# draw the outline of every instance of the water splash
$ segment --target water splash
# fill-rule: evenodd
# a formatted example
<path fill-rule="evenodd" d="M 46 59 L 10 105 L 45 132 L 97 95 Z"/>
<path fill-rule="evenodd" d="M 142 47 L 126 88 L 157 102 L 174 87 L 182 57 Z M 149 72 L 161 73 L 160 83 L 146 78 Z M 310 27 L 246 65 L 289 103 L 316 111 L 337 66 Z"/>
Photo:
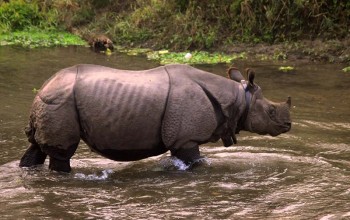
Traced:
<path fill-rule="evenodd" d="M 212 163 L 210 159 L 206 157 L 202 157 L 194 161 L 194 164 L 200 164 L 211 165 L 211 163 Z"/>
<path fill-rule="evenodd" d="M 161 164 L 159 165 L 165 170 L 180 170 L 182 171 L 187 170 L 189 169 L 191 165 L 187 165 L 181 160 L 176 157 L 168 157 L 161 159 L 159 163 Z"/>
<path fill-rule="evenodd" d="M 110 175 L 111 173 L 112 175 L 113 171 L 112 169 L 105 169 L 107 170 L 103 170 L 101 175 L 93 174 L 86 175 L 82 173 L 76 173 L 74 176 L 75 179 L 92 180 L 106 180 Z"/>
<path fill-rule="evenodd" d="M 208 158 L 204 157 L 201 158 L 194 161 L 193 163 L 187 164 L 183 161 L 179 159 L 176 157 L 166 157 L 168 158 L 164 158 L 159 162 L 161 167 L 165 170 L 173 170 L 184 171 L 190 169 L 193 165 L 198 164 L 205 164 L 210 165 L 211 163 L 211 162 Z"/>

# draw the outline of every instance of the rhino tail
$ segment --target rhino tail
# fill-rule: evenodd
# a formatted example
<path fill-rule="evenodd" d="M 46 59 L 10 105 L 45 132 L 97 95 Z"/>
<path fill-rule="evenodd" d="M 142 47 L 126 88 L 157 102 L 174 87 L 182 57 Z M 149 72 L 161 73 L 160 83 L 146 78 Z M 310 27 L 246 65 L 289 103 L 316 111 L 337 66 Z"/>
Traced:
<path fill-rule="evenodd" d="M 34 137 L 35 133 L 35 129 L 33 125 L 33 121 L 31 119 L 28 124 L 25 128 L 25 133 L 27 137 L 29 142 L 35 144 L 36 144 L 35 138 Z"/>
<path fill-rule="evenodd" d="M 47 156 L 41 149 L 39 145 L 37 143 L 35 139 L 35 128 L 32 120 L 30 120 L 28 125 L 25 129 L 25 133 L 27 137 L 30 144 L 28 148 L 22 157 L 19 164 L 20 167 L 30 167 L 38 165 L 43 164 Z"/>

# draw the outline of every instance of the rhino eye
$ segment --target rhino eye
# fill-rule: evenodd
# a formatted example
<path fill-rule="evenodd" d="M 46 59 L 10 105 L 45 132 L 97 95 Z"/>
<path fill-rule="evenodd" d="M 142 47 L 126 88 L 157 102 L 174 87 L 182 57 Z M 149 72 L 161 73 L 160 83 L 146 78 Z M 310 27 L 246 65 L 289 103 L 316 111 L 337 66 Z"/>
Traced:
<path fill-rule="evenodd" d="M 275 116 L 276 112 L 276 107 L 275 106 L 271 106 L 269 109 L 269 115 L 271 116 Z"/>

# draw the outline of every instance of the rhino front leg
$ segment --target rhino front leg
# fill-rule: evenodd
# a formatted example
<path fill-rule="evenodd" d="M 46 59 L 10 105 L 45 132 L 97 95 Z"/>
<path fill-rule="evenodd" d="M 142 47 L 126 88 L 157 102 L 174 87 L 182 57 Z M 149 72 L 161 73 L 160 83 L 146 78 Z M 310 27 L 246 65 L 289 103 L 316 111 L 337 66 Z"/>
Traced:
<path fill-rule="evenodd" d="M 171 155 L 176 157 L 181 160 L 188 165 L 191 165 L 201 158 L 198 144 L 193 142 L 189 142 L 185 144 L 177 149 L 175 149 L 171 150 Z"/>
<path fill-rule="evenodd" d="M 40 148 L 38 144 L 34 143 L 35 144 L 31 143 L 29 147 L 21 158 L 19 166 L 22 167 L 31 167 L 37 165 L 43 164 L 47 156 L 47 154 L 43 153 Z"/>

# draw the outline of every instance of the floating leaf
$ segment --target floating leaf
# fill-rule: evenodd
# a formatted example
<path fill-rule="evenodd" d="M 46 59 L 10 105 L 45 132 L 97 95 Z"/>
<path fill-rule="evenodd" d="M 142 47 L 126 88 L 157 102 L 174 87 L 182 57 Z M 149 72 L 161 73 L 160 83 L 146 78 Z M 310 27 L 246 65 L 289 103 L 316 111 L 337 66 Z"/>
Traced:
<path fill-rule="evenodd" d="M 295 69 L 294 67 L 290 66 L 283 66 L 279 67 L 279 70 L 285 72 L 291 71 Z"/>
<path fill-rule="evenodd" d="M 32 91 L 35 95 L 36 94 L 41 90 L 34 88 L 33 88 Z"/>
<path fill-rule="evenodd" d="M 170 52 L 167 50 L 161 50 L 157 52 L 160 54 L 166 54 Z"/>
<path fill-rule="evenodd" d="M 135 56 L 137 55 L 144 54 L 152 50 L 148 49 L 149 48 L 133 48 L 129 49 L 121 48 L 118 49 L 117 47 L 118 51 L 122 52 L 127 53 L 127 55 Z"/>
<path fill-rule="evenodd" d="M 238 59 L 243 59 L 247 58 L 245 53 L 235 54 L 230 55 L 222 53 L 211 53 L 203 51 L 185 52 L 170 52 L 166 50 L 166 51 L 162 50 L 164 51 L 152 51 L 147 53 L 147 58 L 151 60 L 158 60 L 161 64 L 165 65 L 166 64 L 176 63 L 197 64 L 210 64 L 225 63 L 229 63 L 233 60 Z"/>
<path fill-rule="evenodd" d="M 108 48 L 107 47 L 105 54 L 108 56 L 112 55 L 112 51 Z"/>
<path fill-rule="evenodd" d="M 341 70 L 345 72 L 350 72 L 350 66 L 346 67 Z"/>

